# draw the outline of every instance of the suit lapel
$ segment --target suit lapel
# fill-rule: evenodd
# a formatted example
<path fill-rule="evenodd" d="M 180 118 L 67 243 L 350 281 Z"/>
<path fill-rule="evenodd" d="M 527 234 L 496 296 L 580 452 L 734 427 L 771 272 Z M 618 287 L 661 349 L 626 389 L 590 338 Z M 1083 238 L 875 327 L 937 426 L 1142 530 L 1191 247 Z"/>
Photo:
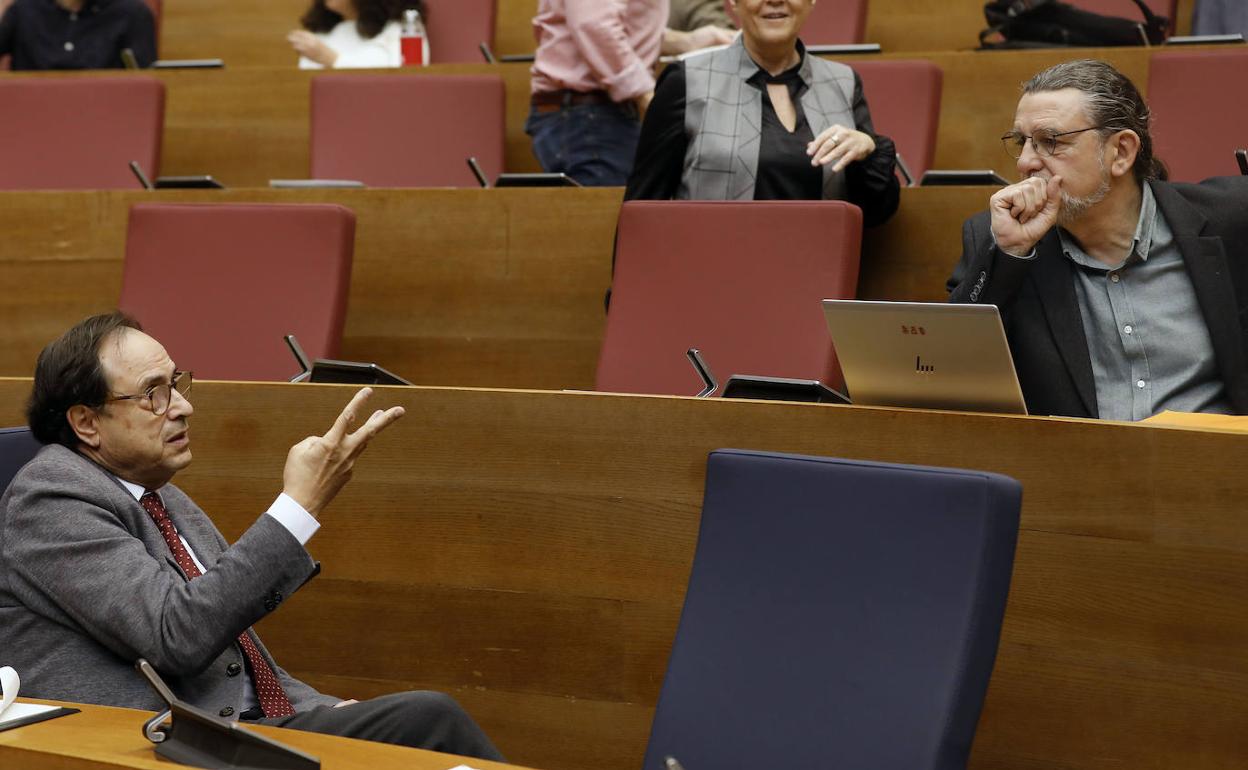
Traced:
<path fill-rule="evenodd" d="M 1248 363 L 1245 358 L 1244 337 L 1232 275 L 1222 239 L 1216 236 L 1201 236 L 1207 222 L 1203 214 L 1165 184 L 1150 183 L 1155 198 L 1173 234 L 1189 275 L 1203 319 L 1209 332 L 1217 363 L 1229 398 L 1238 412 L 1248 412 Z"/>
<path fill-rule="evenodd" d="M 1036 284 L 1037 297 L 1042 307 L 1053 338 L 1087 414 L 1098 417 L 1094 378 L 1087 341 L 1075 291 L 1071 265 L 1062 252 L 1057 229 L 1053 227 L 1037 245 L 1037 261 L 1029 275 Z"/>

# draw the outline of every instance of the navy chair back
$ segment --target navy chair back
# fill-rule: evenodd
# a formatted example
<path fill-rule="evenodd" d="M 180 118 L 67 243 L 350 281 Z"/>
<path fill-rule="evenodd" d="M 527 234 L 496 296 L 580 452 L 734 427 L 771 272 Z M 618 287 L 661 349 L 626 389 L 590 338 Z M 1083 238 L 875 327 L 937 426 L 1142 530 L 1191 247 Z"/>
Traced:
<path fill-rule="evenodd" d="M 34 457 L 40 446 L 27 427 L 16 427 L 12 428 L 0 428 L 0 495 L 5 490 L 18 470 Z"/>
<path fill-rule="evenodd" d="M 776 767 L 798 770 L 833 767 L 881 770 L 960 770 L 965 767 L 993 665 L 1009 586 L 1019 519 L 1022 486 L 1012 479 L 992 473 L 736 450 L 719 450 L 710 454 L 700 531 L 686 598 L 652 727 L 644 770 L 663 770 L 665 757 L 674 755 L 687 770 Z"/>

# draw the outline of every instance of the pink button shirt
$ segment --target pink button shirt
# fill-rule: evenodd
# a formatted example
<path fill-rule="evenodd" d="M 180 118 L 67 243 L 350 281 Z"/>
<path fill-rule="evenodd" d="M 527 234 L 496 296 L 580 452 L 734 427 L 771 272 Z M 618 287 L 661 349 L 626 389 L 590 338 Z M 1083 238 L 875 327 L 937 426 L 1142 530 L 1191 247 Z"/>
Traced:
<path fill-rule="evenodd" d="M 531 89 L 533 93 L 566 90 L 582 92 L 605 90 L 614 102 L 626 101 L 654 89 L 655 80 L 651 70 L 658 57 L 663 32 L 669 13 L 669 0 L 540 0 L 538 12 L 532 21 L 538 46 L 532 71 Z"/>

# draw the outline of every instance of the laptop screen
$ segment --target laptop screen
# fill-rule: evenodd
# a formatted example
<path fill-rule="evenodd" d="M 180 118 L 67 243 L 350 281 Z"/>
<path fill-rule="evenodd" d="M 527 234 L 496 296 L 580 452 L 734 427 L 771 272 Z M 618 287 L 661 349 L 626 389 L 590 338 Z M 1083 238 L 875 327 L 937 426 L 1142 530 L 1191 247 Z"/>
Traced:
<path fill-rule="evenodd" d="M 854 404 L 1019 414 L 1027 413 L 998 311 L 993 305 L 835 300 L 823 300 L 824 313 L 849 394 Z"/>

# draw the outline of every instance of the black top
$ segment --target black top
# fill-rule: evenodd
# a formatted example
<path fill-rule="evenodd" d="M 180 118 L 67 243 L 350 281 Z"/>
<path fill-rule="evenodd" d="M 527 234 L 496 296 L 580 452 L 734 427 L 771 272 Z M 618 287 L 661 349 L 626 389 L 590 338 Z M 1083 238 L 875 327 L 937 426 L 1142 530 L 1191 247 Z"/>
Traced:
<path fill-rule="evenodd" d="M 758 166 L 755 183 L 755 200 L 816 200 L 822 197 L 823 172 L 821 167 L 813 166 L 805 148 L 815 138 L 798 97 L 806 87 L 799 74 L 801 61 L 794 67 L 776 76 L 772 76 L 760 68 L 747 82 L 761 91 L 763 104 Z M 768 83 L 786 85 L 796 113 L 795 128 L 791 133 L 783 124 L 775 110 L 767 88 Z"/>
<path fill-rule="evenodd" d="M 755 188 L 755 200 L 817 200 L 822 198 L 822 169 L 811 165 L 805 147 L 814 137 L 798 98 L 809 86 L 800 77 L 801 60 L 796 66 L 774 77 L 761 68 L 746 82 L 762 91 L 762 118 L 759 159 Z M 685 65 L 679 62 L 669 65 L 659 77 L 655 95 L 643 122 L 638 149 L 623 199 L 670 199 L 678 192 L 690 136 L 685 131 Z M 862 161 L 851 163 L 845 169 L 849 201 L 861 207 L 866 227 L 882 223 L 894 213 L 899 203 L 899 184 L 894 174 L 896 152 L 892 139 L 875 133 L 859 76 L 855 73 L 852 109 L 857 129 L 873 137 L 877 149 Z M 797 116 L 795 131 L 789 133 L 777 115 L 766 90 L 767 82 L 787 84 Z M 798 49 L 803 58 L 806 54 L 799 40 Z"/>
<path fill-rule="evenodd" d="M 12 70 L 99 69 L 123 68 L 121 53 L 126 47 L 132 50 L 139 67 L 150 67 L 156 57 L 156 36 L 153 16 L 143 0 L 88 0 L 80 12 L 72 13 L 51 0 L 17 0 L 0 19 L 0 55 L 12 54 Z"/>

